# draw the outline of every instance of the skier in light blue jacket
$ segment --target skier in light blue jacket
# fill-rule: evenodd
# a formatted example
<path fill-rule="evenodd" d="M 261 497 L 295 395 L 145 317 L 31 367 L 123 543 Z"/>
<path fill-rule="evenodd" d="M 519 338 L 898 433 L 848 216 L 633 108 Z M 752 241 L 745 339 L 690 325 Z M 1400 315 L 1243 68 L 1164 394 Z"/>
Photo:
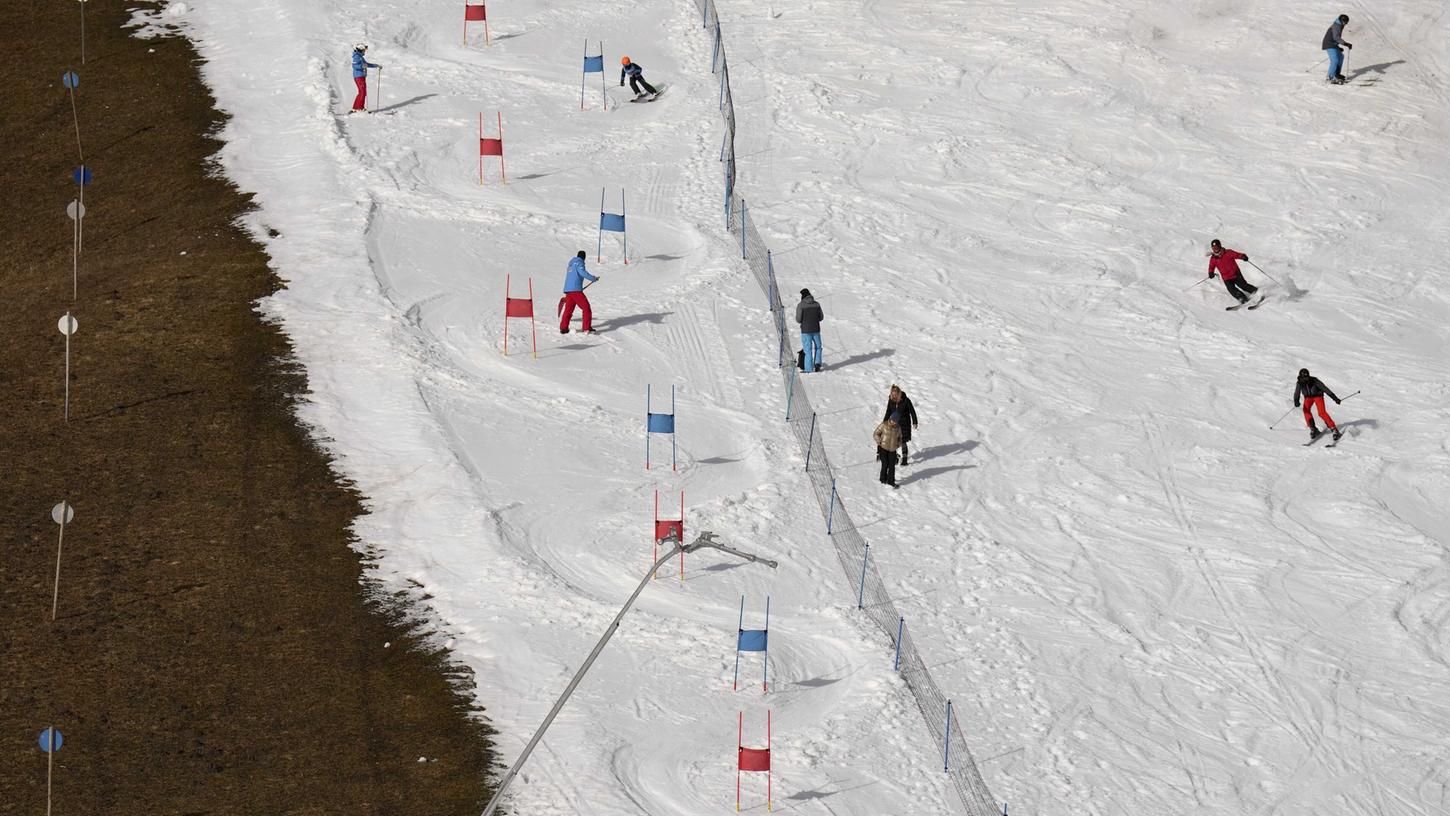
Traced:
<path fill-rule="evenodd" d="M 365 106 L 367 93 L 367 68 L 374 68 L 380 69 L 381 65 L 366 61 L 365 53 L 369 47 L 365 44 L 357 44 L 352 54 L 352 73 L 357 89 L 357 93 L 351 110 L 354 112 L 367 110 Z"/>
<path fill-rule="evenodd" d="M 583 291 L 588 284 L 598 281 L 599 277 L 593 275 L 588 272 L 585 264 L 586 252 L 582 250 L 568 264 L 564 289 L 564 294 L 559 303 L 560 320 L 560 334 L 567 334 L 575 306 L 580 307 L 582 314 L 582 332 L 592 333 L 592 313 L 591 306 Z"/>

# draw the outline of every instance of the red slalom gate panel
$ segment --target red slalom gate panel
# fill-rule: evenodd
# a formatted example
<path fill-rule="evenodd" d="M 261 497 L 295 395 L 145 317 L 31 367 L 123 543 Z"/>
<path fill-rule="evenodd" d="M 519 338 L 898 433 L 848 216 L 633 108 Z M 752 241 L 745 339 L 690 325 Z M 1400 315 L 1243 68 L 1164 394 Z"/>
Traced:
<path fill-rule="evenodd" d="M 499 136 L 495 138 L 485 138 L 483 134 L 483 114 L 479 113 L 479 173 L 480 185 L 484 184 L 484 156 L 498 156 L 500 163 L 501 180 L 506 184 L 506 173 L 504 163 L 504 150 L 501 117 L 501 112 L 498 112 L 498 122 Z"/>
<path fill-rule="evenodd" d="M 531 277 L 528 282 L 528 298 L 511 298 L 511 276 L 506 276 L 506 280 L 503 352 L 506 357 L 508 353 L 508 319 L 513 318 L 522 318 L 526 317 L 530 320 L 531 340 L 533 358 L 537 359 L 537 349 Z"/>
<path fill-rule="evenodd" d="M 468 24 L 471 22 L 483 22 L 485 27 L 486 44 L 490 44 L 490 38 L 485 4 L 469 4 L 465 3 L 465 8 L 463 42 L 467 46 L 467 38 Z"/>

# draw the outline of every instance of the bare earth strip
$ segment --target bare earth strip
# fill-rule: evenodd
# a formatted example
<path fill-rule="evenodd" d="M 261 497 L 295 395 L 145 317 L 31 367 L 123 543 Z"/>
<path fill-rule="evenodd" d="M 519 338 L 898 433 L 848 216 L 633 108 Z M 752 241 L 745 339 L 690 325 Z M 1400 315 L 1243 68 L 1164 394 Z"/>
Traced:
<path fill-rule="evenodd" d="M 491 761 L 488 732 L 468 703 L 470 682 L 409 623 L 406 605 L 370 593 L 348 531 L 360 505 L 293 417 L 288 404 L 305 385 L 284 337 L 261 321 L 251 304 L 277 287 L 261 250 L 234 224 L 249 202 L 209 167 L 219 115 L 195 71 L 195 54 L 184 39 L 137 41 L 120 28 L 129 15 L 118 2 L 88 3 L 86 64 L 79 60 L 79 3 L 0 3 L 0 57 L 7 80 L 0 126 L 5 175 L 0 191 L 5 318 L 0 333 L 0 813 L 44 813 L 47 767 L 36 738 L 51 723 L 66 735 L 54 769 L 56 813 L 357 814 L 473 814 L 481 808 Z M 69 101 L 60 76 L 78 71 L 81 136 L 96 181 L 86 190 L 87 220 L 77 299 L 71 297 L 70 173 L 79 160 Z M 56 321 L 68 309 L 80 321 L 72 351 L 71 420 L 62 422 L 63 340 Z M 75 505 L 76 518 L 66 529 L 56 621 L 50 621 L 58 528 L 48 513 L 63 498 Z"/>

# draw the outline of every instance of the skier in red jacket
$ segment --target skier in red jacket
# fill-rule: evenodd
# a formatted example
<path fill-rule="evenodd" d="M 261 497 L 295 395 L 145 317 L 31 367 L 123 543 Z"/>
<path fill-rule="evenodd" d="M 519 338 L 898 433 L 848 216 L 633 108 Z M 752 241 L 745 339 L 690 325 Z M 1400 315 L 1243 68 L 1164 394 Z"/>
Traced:
<path fill-rule="evenodd" d="M 1212 239 L 1210 247 L 1211 255 L 1208 268 L 1208 277 L 1221 276 L 1228 292 L 1242 304 L 1247 303 L 1249 295 L 1257 292 L 1258 288 L 1248 283 L 1243 277 L 1237 264 L 1238 260 L 1248 261 L 1248 255 L 1231 249 L 1225 249 L 1218 239 Z"/>

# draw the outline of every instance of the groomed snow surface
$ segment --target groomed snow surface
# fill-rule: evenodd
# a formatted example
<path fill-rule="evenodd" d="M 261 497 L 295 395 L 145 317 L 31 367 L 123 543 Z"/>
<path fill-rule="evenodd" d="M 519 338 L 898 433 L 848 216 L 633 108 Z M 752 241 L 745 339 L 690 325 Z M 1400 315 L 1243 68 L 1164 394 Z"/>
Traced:
<path fill-rule="evenodd" d="M 740 187 L 774 250 L 784 293 L 808 285 L 824 304 L 827 371 L 807 378 L 844 496 L 956 711 L 992 791 L 1018 814 L 1438 814 L 1450 811 L 1450 600 L 1446 383 L 1450 53 L 1443 2 L 1329 6 L 1254 1 L 720 0 L 740 128 Z M 705 555 L 651 586 L 512 789 L 511 808 L 525 814 L 710 814 L 733 809 L 736 712 L 746 712 L 746 745 L 760 745 L 773 710 L 776 811 L 840 815 L 949 813 L 939 758 L 879 639 L 858 621 L 786 428 L 765 302 L 722 229 L 718 99 L 708 38 L 689 0 L 515 0 L 490 6 L 491 47 L 476 26 L 465 45 L 457 0 L 192 0 L 154 18 L 195 38 L 228 123 L 221 165 L 260 205 L 250 223 L 289 286 L 262 306 L 293 337 L 313 390 L 301 412 L 369 500 L 357 532 L 386 586 L 422 594 L 459 660 L 474 668 L 503 760 L 510 762 L 646 568 L 655 490 L 670 517 L 685 491 L 687 526 L 781 561 L 779 571 Z M 893 381 L 913 396 L 923 421 L 899 492 L 878 489 L 870 434 Z M 1263 309 L 1232 312 L 1217 281 L 1194 288 L 1210 237 L 1246 252 L 1273 277 Z M 1337 448 L 1309 447 L 1298 415 L 1278 426 L 1301 366 L 1353 399 L 1331 410 L 1348 435 Z M 584 247 L 603 280 L 589 290 L 603 333 L 560 336 L 551 317 L 567 259 Z M 662 401 L 677 386 L 681 468 L 643 469 L 645 385 Z M 771 596 L 771 694 L 759 693 L 759 656 L 744 658 L 742 691 L 730 691 L 737 607 L 743 594 L 751 627 Z M 349 50 L 359 40 L 385 69 L 378 115 L 350 116 Z M 477 184 L 477 116 L 502 111 L 509 184 Z M 504 275 L 519 294 L 533 276 L 541 350 L 532 360 L 522 322 L 501 355 Z M 599 190 L 628 190 L 631 264 L 624 266 L 614 234 L 594 262 Z M 1324 86 L 1318 39 L 1336 13 L 1350 13 L 1349 87 Z M 631 105 L 614 72 L 627 53 L 670 92 L 650 105 Z M 601 112 L 597 74 L 578 109 L 584 39 L 603 40 L 610 110 Z M 744 809 L 765 809 L 764 779 L 746 778 Z M 654 462 L 668 462 L 668 439 L 655 438 Z"/>

